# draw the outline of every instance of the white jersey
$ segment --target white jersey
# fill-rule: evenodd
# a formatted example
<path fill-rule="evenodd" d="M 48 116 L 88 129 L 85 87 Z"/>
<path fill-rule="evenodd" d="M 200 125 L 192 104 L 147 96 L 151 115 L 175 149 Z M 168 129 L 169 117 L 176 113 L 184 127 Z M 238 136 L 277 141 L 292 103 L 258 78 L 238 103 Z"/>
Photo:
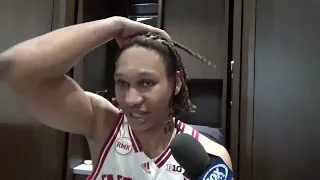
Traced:
<path fill-rule="evenodd" d="M 173 157 L 169 146 L 167 146 L 161 154 L 157 158 L 151 159 L 145 155 L 141 148 L 141 144 L 127 123 L 127 119 L 124 115 L 120 115 L 112 131 L 106 141 L 103 148 L 100 153 L 99 159 L 97 164 L 91 175 L 86 180 L 183 180 L 188 179 L 183 176 L 184 170 L 176 161 Z M 178 124 L 180 128 L 180 132 L 175 128 L 170 141 L 178 134 L 183 133 L 189 134 L 198 139 L 199 135 L 199 132 L 178 120 Z"/>

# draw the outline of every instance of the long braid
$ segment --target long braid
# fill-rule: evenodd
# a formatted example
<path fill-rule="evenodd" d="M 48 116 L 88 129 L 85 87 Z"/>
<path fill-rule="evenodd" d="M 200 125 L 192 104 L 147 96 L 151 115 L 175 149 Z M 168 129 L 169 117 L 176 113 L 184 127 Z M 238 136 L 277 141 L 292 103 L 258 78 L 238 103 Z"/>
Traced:
<path fill-rule="evenodd" d="M 169 48 L 173 49 L 177 54 L 177 57 L 179 57 L 181 63 L 181 61 L 180 54 L 179 56 L 176 50 L 175 50 L 175 46 L 176 47 L 182 50 L 183 50 L 190 55 L 194 57 L 195 57 L 200 60 L 204 63 L 207 63 L 208 66 L 213 66 L 211 67 L 216 68 L 216 65 L 211 62 L 212 61 L 207 61 L 207 59 L 206 59 L 200 55 L 192 51 L 183 45 L 177 42 L 173 41 L 172 41 L 172 45 L 174 45 Z M 148 33 L 144 35 L 148 36 L 152 39 L 156 40 L 160 40 L 161 42 L 165 42 L 170 45 L 171 43 L 170 43 L 166 40 L 160 36 L 158 35 L 153 35 L 150 33 Z"/>
<path fill-rule="evenodd" d="M 205 63 L 207 60 L 198 54 L 190 50 L 186 47 L 179 43 L 175 42 L 170 42 L 162 38 L 161 36 L 148 33 L 146 36 L 149 36 L 150 39 L 156 40 L 166 46 L 172 55 L 172 59 L 176 59 L 173 62 L 174 69 L 180 71 L 181 75 L 182 86 L 183 86 L 180 91 L 181 95 L 181 96 L 174 96 L 175 88 L 176 84 L 176 80 L 177 79 L 173 78 L 173 93 L 172 97 L 170 101 L 170 107 L 174 110 L 176 114 L 180 113 L 182 111 L 191 112 L 195 112 L 196 106 L 192 104 L 189 98 L 189 94 L 187 85 L 188 81 L 188 78 L 184 67 L 182 61 L 181 57 L 178 53 L 175 47 L 176 47 L 199 59 Z M 176 120 L 174 125 L 179 131 L 179 129 L 178 125 Z M 178 104 L 174 103 L 176 101 L 184 103 L 182 104 Z M 211 62 L 209 62 L 208 65 L 211 65 Z M 179 98 L 180 97 L 180 99 L 176 99 L 174 98 Z"/>
<path fill-rule="evenodd" d="M 212 61 L 207 61 L 207 59 L 206 59 L 200 55 L 190 50 L 186 47 L 179 43 L 175 42 L 173 42 L 174 46 L 180 48 L 182 50 L 183 50 L 192 56 L 193 56 L 200 60 L 204 63 L 207 63 L 208 66 L 213 66 L 211 67 L 216 68 L 216 65 L 211 62 Z"/>
<path fill-rule="evenodd" d="M 173 89 L 173 93 L 172 97 L 170 101 L 170 107 L 177 111 L 178 110 L 193 112 L 195 111 L 196 106 L 193 105 L 189 99 L 189 94 L 188 90 L 187 85 L 188 78 L 186 72 L 185 74 L 185 69 L 182 63 L 181 58 L 178 54 L 174 47 L 169 43 L 165 41 L 162 41 L 163 44 L 167 46 L 169 50 L 173 53 L 176 58 L 175 65 L 176 69 L 180 71 L 182 84 L 183 87 L 180 89 L 183 91 L 181 97 L 182 99 L 179 101 L 184 100 L 188 102 L 184 102 L 184 106 L 179 108 L 179 105 L 174 103 L 177 96 L 174 96 L 176 83 L 176 79 L 174 77 Z M 179 126 L 178 125 L 178 121 L 176 120 L 175 119 L 174 124 L 175 128 L 179 131 L 181 130 Z M 175 112 L 178 113 L 180 112 Z"/>
<path fill-rule="evenodd" d="M 194 112 L 195 107 L 191 102 L 189 99 L 189 94 L 187 86 L 188 80 L 188 78 L 180 56 L 176 50 L 173 45 L 165 41 L 161 42 L 168 47 L 173 53 L 175 57 L 176 61 L 176 65 L 177 69 L 175 70 L 179 70 L 181 74 L 181 79 L 183 88 L 181 89 L 184 90 L 180 93 L 182 93 L 182 98 L 186 100 L 188 100 L 187 101 L 184 107 L 179 107 L 182 108 L 182 111 L 189 111 Z M 174 84 L 174 88 L 175 86 L 177 84 Z M 177 104 L 173 105 L 176 106 L 177 106 Z M 173 99 L 175 97 L 174 95 Z M 175 79 L 174 80 L 175 82 Z"/>

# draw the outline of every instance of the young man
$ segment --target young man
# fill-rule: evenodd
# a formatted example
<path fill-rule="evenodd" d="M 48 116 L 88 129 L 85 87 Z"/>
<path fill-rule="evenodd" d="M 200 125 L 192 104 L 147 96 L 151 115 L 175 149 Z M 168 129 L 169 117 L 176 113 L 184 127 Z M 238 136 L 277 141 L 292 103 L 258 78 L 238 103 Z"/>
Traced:
<path fill-rule="evenodd" d="M 186 77 L 180 58 L 175 49 L 168 34 L 159 29 L 120 17 L 112 17 L 110 18 L 71 26 L 60 29 L 21 43 L 2 53 L 0 57 L 0 82 L 6 84 L 20 97 L 25 100 L 31 113 L 41 122 L 51 127 L 59 130 L 83 135 L 87 137 L 95 169 L 89 179 L 110 179 L 122 177 L 122 179 L 183 179 L 182 172 L 166 172 L 165 165 L 178 165 L 171 155 L 168 144 L 175 135 L 181 133 L 188 133 L 200 141 L 208 153 L 219 156 L 231 167 L 231 161 L 228 153 L 223 147 L 208 139 L 180 121 L 173 118 L 181 111 L 192 111 L 194 108 L 188 98 L 188 91 L 185 85 Z M 80 59 L 91 50 L 115 38 L 122 49 L 116 62 L 115 79 L 116 99 L 122 112 L 108 101 L 102 97 L 92 93 L 83 91 L 75 81 L 65 75 L 76 63 Z M 130 38 L 136 33 L 152 32 L 160 35 L 140 35 Z"/>

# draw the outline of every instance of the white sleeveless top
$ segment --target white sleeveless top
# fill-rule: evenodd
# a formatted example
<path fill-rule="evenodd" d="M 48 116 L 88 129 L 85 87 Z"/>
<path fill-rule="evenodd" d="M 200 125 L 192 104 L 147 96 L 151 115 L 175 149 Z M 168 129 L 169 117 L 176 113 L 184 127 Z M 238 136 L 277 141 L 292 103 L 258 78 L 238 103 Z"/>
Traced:
<path fill-rule="evenodd" d="M 145 155 L 141 148 L 141 144 L 127 123 L 127 120 L 125 116 L 121 114 L 117 120 L 113 129 L 106 141 L 100 153 L 98 162 L 92 173 L 86 180 L 184 180 L 188 179 L 183 176 L 184 170 L 176 161 L 171 154 L 170 148 L 168 145 L 158 157 L 151 159 Z M 179 133 L 186 133 L 191 135 L 198 140 L 199 132 L 178 120 L 178 125 L 181 130 L 179 131 L 175 128 L 170 141 Z"/>

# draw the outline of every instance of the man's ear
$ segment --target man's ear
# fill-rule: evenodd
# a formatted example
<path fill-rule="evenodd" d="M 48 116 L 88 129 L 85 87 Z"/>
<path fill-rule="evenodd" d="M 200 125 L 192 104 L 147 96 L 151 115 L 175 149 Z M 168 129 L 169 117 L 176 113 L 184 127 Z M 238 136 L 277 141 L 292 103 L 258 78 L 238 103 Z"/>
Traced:
<path fill-rule="evenodd" d="M 175 95 L 177 95 L 180 91 L 182 84 L 181 76 L 181 72 L 179 71 L 177 71 L 176 74 L 176 80 L 175 91 Z"/>

